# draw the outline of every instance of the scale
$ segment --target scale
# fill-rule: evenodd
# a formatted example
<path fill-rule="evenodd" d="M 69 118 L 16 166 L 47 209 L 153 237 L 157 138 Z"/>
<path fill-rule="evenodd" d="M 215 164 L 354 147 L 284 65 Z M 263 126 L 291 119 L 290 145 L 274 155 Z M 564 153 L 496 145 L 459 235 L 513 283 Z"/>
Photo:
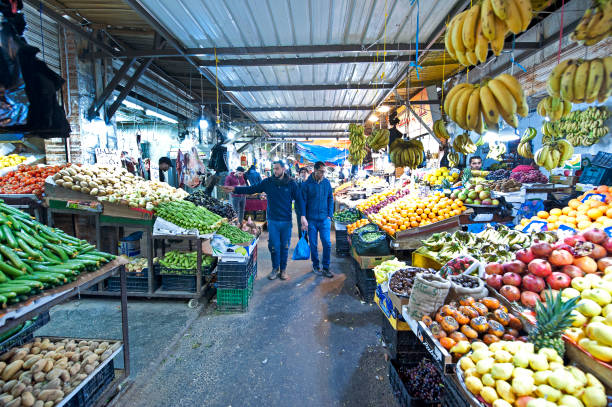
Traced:
<path fill-rule="evenodd" d="M 580 177 L 579 182 L 584 184 L 599 185 L 607 185 L 611 183 L 612 179 L 612 153 L 598 152 L 597 154 L 589 166 L 584 169 Z"/>

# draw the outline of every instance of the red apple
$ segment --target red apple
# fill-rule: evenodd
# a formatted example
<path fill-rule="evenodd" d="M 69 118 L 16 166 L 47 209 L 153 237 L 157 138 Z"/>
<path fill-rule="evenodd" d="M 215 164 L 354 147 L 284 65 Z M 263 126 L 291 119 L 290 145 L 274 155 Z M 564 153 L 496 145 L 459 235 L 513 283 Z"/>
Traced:
<path fill-rule="evenodd" d="M 536 257 L 545 258 L 552 252 L 552 247 L 549 243 L 545 242 L 537 241 L 531 246 L 531 250 Z"/>
<path fill-rule="evenodd" d="M 584 272 L 578 267 L 574 265 L 566 265 L 561 268 L 561 272 L 562 272 L 568 275 L 571 279 L 584 276 Z"/>
<path fill-rule="evenodd" d="M 532 251 L 531 249 L 522 249 L 522 250 L 517 251 L 515 256 L 517 260 L 519 260 L 526 264 L 527 264 L 535 258 L 535 256 Z"/>
<path fill-rule="evenodd" d="M 525 272 L 526 270 L 526 264 L 519 260 L 514 260 L 512 261 L 507 263 L 503 263 L 502 265 L 503 271 L 504 273 L 511 272 L 521 274 Z"/>
<path fill-rule="evenodd" d="M 517 287 L 510 285 L 505 285 L 501 287 L 500 292 L 505 298 L 512 302 L 517 301 L 519 300 L 521 295 L 519 290 Z"/>
<path fill-rule="evenodd" d="M 553 250 L 548 258 L 548 260 L 552 265 L 557 266 L 562 266 L 569 265 L 573 263 L 574 257 L 569 251 L 565 250 Z"/>
<path fill-rule="evenodd" d="M 531 308 L 535 308 L 536 304 L 536 303 L 540 301 L 540 297 L 536 292 L 528 291 L 523 291 L 521 294 L 521 303 L 525 306 Z"/>
<path fill-rule="evenodd" d="M 586 239 L 581 235 L 577 234 L 575 235 L 569 236 L 564 239 L 564 243 L 565 243 L 573 247 L 578 241 L 584 242 Z"/>
<path fill-rule="evenodd" d="M 546 284 L 543 278 L 532 274 L 527 274 L 523 279 L 521 286 L 522 290 L 535 292 L 538 293 L 545 289 Z"/>
<path fill-rule="evenodd" d="M 528 267 L 528 271 L 533 274 L 540 277 L 546 277 L 551 274 L 552 270 L 550 263 L 546 260 L 538 258 L 529 263 Z"/>
<path fill-rule="evenodd" d="M 559 292 L 560 291 L 553 289 L 547 289 L 549 290 L 544 290 L 541 292 L 540 293 L 540 298 L 542 302 L 545 302 L 546 300 L 546 293 L 551 292 L 553 296 L 554 299 Z"/>
<path fill-rule="evenodd" d="M 501 275 L 497 274 L 493 274 L 486 277 L 486 283 L 493 288 L 497 290 L 501 288 L 503 284 L 503 280 Z"/>
<path fill-rule="evenodd" d="M 552 274 L 547 277 L 546 281 L 551 288 L 555 290 L 560 290 L 569 287 L 571 282 L 571 278 L 566 274 L 562 272 L 552 272 Z"/>
<path fill-rule="evenodd" d="M 491 262 L 493 263 L 489 263 L 485 266 L 485 270 L 486 274 L 493 275 L 501 275 L 503 272 L 503 268 L 501 264 L 496 262 Z"/>
<path fill-rule="evenodd" d="M 504 274 L 502 278 L 503 284 L 508 285 L 519 287 L 521 284 L 522 279 L 520 275 L 516 273 L 509 272 Z"/>
<path fill-rule="evenodd" d="M 606 240 L 608 236 L 607 236 L 606 232 L 600 229 L 596 228 L 587 231 L 583 233 L 584 238 L 589 241 L 593 243 L 599 244 Z"/>

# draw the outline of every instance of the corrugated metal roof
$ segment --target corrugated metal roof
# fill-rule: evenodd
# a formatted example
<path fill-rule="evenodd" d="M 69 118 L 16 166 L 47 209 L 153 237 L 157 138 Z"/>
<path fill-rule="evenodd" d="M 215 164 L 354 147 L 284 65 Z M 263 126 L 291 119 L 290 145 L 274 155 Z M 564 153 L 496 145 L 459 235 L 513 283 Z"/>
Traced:
<path fill-rule="evenodd" d="M 260 0 L 256 2 L 245 0 L 175 0 L 171 4 L 163 0 L 140 0 L 141 4 L 186 48 L 354 44 L 362 44 L 365 48 L 374 43 L 411 43 L 416 41 L 417 7 L 406 0 Z M 355 84 L 396 83 L 409 65 L 405 62 L 389 62 L 393 55 L 387 55 L 387 63 L 375 62 L 376 52 L 363 51 L 358 55 L 372 55 L 372 63 L 347 63 L 343 64 L 230 67 L 224 66 L 218 68 L 218 76 L 221 84 L 225 86 Z M 236 92 L 237 99 L 247 108 L 269 106 L 342 106 L 374 104 L 388 92 L 380 90 L 347 89 L 318 91 L 290 90 L 286 91 Z M 459 1 L 420 1 L 419 42 L 426 42 Z M 330 112 L 253 112 L 258 120 L 363 120 L 368 114 L 363 111 L 334 111 Z M 442 52 L 432 55 L 432 62 L 424 61 L 420 76 L 423 82 L 441 79 L 441 69 L 425 65 L 441 63 Z M 301 129 L 297 124 L 287 124 L 284 129 Z M 337 125 L 325 124 L 321 129 L 334 129 Z M 326 55 L 355 55 L 355 53 L 323 54 Z M 266 124 L 265 128 L 272 129 L 279 126 Z M 301 58 L 315 55 L 300 53 Z M 235 56 L 239 59 L 253 58 L 248 56 Z M 385 31 L 385 11 L 388 15 Z M 290 60 L 297 55 L 285 55 Z M 382 61 L 382 51 L 378 56 Z"/>

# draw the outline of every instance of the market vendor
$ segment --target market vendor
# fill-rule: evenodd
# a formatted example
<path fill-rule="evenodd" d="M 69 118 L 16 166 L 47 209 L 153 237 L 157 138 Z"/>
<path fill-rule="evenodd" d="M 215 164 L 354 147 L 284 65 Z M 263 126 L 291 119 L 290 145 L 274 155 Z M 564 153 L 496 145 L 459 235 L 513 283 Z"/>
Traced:
<path fill-rule="evenodd" d="M 288 253 L 292 230 L 292 201 L 299 207 L 304 208 L 302 199 L 297 183 L 285 172 L 285 163 L 279 160 L 274 162 L 272 176 L 253 186 L 223 186 L 224 191 L 241 194 L 266 193 L 268 200 L 267 212 L 268 234 L 268 247 L 270 251 L 272 262 L 272 270 L 267 277 L 271 280 L 278 278 L 286 281 L 289 277 L 286 270 L 288 258 Z"/>
<path fill-rule="evenodd" d="M 448 168 L 449 167 L 449 163 L 448 156 L 450 148 L 448 140 L 444 139 L 440 139 L 441 145 L 440 154 L 441 152 L 441 158 L 439 166 L 440 168 L 444 167 Z"/>
<path fill-rule="evenodd" d="M 480 156 L 476 155 L 473 156 L 469 158 L 469 165 L 471 170 L 481 170 L 482 166 L 482 159 Z"/>
<path fill-rule="evenodd" d="M 397 126 L 400 122 L 395 113 L 395 112 L 390 116 L 389 121 L 389 125 L 390 123 L 391 127 L 389 130 L 389 146 L 392 146 L 391 145 L 395 140 L 403 138 L 403 134 L 397 129 Z"/>
<path fill-rule="evenodd" d="M 246 201 L 246 196 L 243 194 L 232 193 L 230 201 L 233 208 L 237 215 L 239 224 L 242 224 L 244 217 Z M 225 179 L 224 186 L 246 186 L 246 181 L 244 177 L 245 171 L 243 167 L 239 166 L 236 170 L 230 173 Z"/>
<path fill-rule="evenodd" d="M 160 182 L 164 182 L 169 183 L 169 178 L 166 173 L 168 172 L 171 167 L 172 169 L 172 163 L 169 157 L 161 157 L 158 162 L 159 174 L 159 178 Z"/>

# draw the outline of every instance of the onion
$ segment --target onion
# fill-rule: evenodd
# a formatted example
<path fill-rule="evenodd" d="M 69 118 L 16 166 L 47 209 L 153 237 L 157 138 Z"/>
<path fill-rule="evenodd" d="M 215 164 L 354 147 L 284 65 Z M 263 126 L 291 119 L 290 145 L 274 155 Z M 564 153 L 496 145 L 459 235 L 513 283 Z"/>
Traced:
<path fill-rule="evenodd" d="M 531 247 L 531 249 L 533 253 L 536 257 L 546 258 L 547 257 L 551 254 L 552 250 L 552 246 L 549 243 L 537 241 Z"/>
<path fill-rule="evenodd" d="M 604 272 L 606 268 L 612 266 L 612 257 L 606 257 L 602 258 L 597 261 L 598 270 Z"/>
<path fill-rule="evenodd" d="M 584 257 L 578 257 L 574 259 L 573 264 L 581 269 L 583 272 L 588 273 L 594 273 L 596 272 L 598 267 L 596 262 L 593 258 L 586 256 L 582 256 Z"/>
<path fill-rule="evenodd" d="M 607 238 L 602 244 L 602 246 L 606 249 L 608 253 L 612 253 L 612 238 Z"/>
<path fill-rule="evenodd" d="M 602 246 L 598 244 L 594 244 L 594 246 L 593 250 L 589 256 L 597 260 L 604 257 L 608 254 L 607 253 L 606 249 Z"/>
<path fill-rule="evenodd" d="M 599 244 L 603 242 L 603 241 L 607 239 L 607 235 L 604 231 L 600 229 L 595 228 L 587 231 L 583 233 L 583 236 L 589 241 L 593 243 Z"/>

